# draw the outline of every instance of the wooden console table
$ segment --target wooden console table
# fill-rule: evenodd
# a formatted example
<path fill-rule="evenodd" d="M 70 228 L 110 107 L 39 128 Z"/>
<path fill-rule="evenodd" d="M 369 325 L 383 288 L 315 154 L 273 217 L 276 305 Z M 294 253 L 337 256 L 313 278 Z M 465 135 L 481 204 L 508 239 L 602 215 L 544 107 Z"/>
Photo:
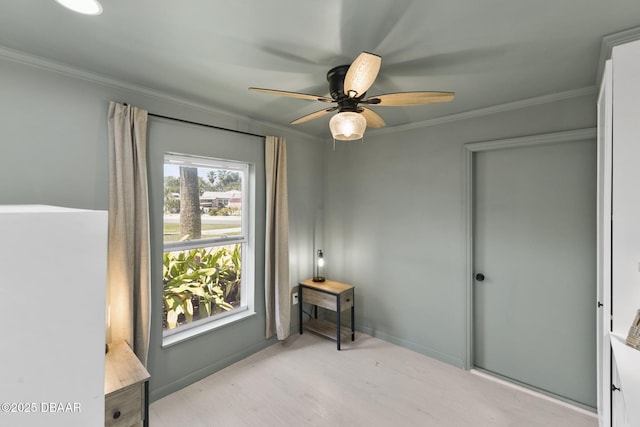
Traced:
<path fill-rule="evenodd" d="M 300 302 L 299 306 L 300 334 L 302 334 L 304 329 L 312 331 L 337 341 L 337 350 L 340 350 L 342 336 L 348 337 L 350 333 L 352 342 L 355 338 L 354 303 L 354 286 L 338 282 L 327 280 L 323 282 L 313 282 L 311 278 L 299 283 L 299 296 Z M 326 320 L 321 320 L 317 318 L 317 310 L 318 306 L 336 312 L 336 324 Z M 314 317 L 308 321 L 303 323 L 303 304 L 304 302 L 314 305 Z M 341 326 L 341 312 L 348 309 L 351 311 L 351 324 L 350 329 Z"/>
<path fill-rule="evenodd" d="M 138 425 L 141 421 L 145 427 L 149 425 L 149 382 L 150 375 L 125 341 L 121 341 L 116 343 L 108 345 L 108 352 L 105 358 L 105 426 L 112 427 L 129 427 L 133 425 Z"/>

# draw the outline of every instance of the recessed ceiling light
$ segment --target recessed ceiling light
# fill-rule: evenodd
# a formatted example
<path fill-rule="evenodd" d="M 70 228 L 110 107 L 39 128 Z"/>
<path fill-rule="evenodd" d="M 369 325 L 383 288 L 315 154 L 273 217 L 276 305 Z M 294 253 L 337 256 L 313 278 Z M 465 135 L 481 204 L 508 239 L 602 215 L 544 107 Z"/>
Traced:
<path fill-rule="evenodd" d="M 100 15 L 103 11 L 102 5 L 100 4 L 98 0 L 54 0 L 63 6 L 78 13 L 89 15 Z"/>

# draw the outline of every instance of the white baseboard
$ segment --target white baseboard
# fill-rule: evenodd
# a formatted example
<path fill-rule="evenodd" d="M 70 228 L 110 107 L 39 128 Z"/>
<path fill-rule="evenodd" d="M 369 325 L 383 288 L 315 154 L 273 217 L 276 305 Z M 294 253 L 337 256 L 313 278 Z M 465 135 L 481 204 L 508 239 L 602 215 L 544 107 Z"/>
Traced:
<path fill-rule="evenodd" d="M 523 386 L 517 384 L 476 369 L 471 369 L 469 372 L 473 374 L 498 383 L 503 385 L 537 397 L 557 404 L 583 414 L 597 419 L 597 413 L 563 400 L 558 399 L 548 395 Z"/>

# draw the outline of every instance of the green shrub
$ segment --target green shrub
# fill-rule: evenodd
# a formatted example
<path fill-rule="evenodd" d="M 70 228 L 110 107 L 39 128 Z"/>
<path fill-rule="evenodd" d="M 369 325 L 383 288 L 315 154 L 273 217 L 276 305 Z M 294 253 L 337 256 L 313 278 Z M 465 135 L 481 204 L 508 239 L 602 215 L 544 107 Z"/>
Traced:
<path fill-rule="evenodd" d="M 165 252 L 163 256 L 163 278 L 164 324 L 166 328 L 172 329 L 181 324 L 187 323 L 225 311 L 232 310 L 240 301 L 241 245 L 237 245 L 209 248 L 200 248 L 177 252 Z"/>

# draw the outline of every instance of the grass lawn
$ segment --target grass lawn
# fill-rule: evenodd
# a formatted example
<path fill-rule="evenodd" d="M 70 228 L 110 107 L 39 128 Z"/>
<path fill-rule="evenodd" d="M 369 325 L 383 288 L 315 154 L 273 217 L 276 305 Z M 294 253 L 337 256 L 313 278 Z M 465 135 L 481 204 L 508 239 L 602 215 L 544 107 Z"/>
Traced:
<path fill-rule="evenodd" d="M 214 236 L 206 236 L 204 235 L 207 231 L 218 230 L 230 230 L 226 233 L 221 234 L 228 237 L 232 236 L 236 236 L 240 235 L 239 229 L 240 225 L 238 224 L 201 224 L 203 234 L 202 238 L 210 237 Z M 164 242 L 173 242 L 179 240 L 179 224 L 164 224 L 163 237 Z"/>

